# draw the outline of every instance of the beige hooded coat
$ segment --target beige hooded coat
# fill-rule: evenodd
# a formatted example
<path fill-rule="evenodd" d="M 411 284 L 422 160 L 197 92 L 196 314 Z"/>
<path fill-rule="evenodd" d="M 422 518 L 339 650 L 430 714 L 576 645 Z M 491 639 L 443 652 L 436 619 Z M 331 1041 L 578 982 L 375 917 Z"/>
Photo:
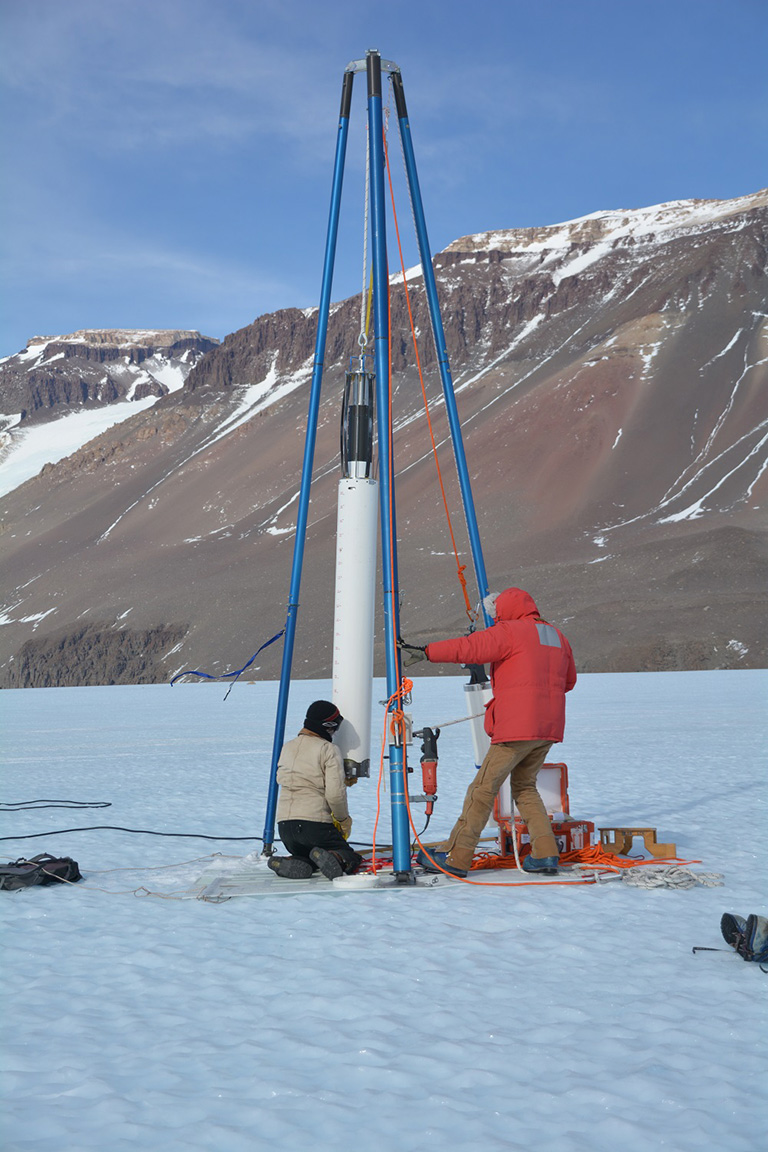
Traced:
<path fill-rule="evenodd" d="M 336 746 L 306 729 L 302 729 L 298 736 L 283 746 L 278 763 L 277 779 L 280 789 L 276 816 L 278 821 L 301 820 L 344 824 L 349 818 L 344 770 L 341 752 Z"/>

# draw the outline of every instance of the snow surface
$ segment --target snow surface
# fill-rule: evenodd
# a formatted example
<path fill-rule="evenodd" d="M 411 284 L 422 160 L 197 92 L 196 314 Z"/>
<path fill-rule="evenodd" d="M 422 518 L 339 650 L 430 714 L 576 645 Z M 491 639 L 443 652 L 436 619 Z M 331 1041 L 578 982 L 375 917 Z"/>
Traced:
<path fill-rule="evenodd" d="M 225 704 L 220 684 L 2 691 L 7 803 L 46 798 L 112 802 L 108 810 L 43 810 L 5 815 L 7 861 L 46 850 L 78 859 L 85 883 L 0 894 L 4 933 L 6 1145 L 10 1152 L 166 1150 L 368 1152 L 403 1150 L 590 1152 L 723 1149 L 750 1152 L 765 1147 L 767 977 L 725 947 L 718 928 L 722 912 L 765 913 L 765 724 L 768 671 L 743 671 L 582 676 L 570 697 L 566 741 L 552 752 L 569 764 L 571 811 L 597 825 L 654 825 L 698 871 L 723 872 L 724 887 L 646 891 L 615 882 L 581 887 L 447 887 L 337 893 L 329 887 L 284 899 L 245 897 L 220 904 L 132 895 L 136 888 L 176 897 L 213 864 L 233 867 L 259 843 L 164 838 L 106 830 L 54 835 L 53 830 L 99 824 L 224 836 L 261 835 L 277 685 L 237 685 Z M 434 841 L 449 831 L 473 770 L 466 724 L 442 731 L 438 805 L 428 835 Z M 417 679 L 413 707 L 415 727 L 464 715 L 462 678 Z M 375 809 L 375 783 L 361 781 L 350 794 L 355 840 L 370 843 Z M 309 700 L 330 694 L 330 681 L 294 682 L 287 724 L 292 735 Z M 727 949 L 692 955 L 694 944 Z"/>

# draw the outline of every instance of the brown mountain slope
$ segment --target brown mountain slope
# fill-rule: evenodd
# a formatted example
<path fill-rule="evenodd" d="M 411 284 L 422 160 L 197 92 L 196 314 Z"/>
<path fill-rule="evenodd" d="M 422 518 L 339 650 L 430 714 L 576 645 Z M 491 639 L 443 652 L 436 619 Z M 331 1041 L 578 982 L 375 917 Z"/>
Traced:
<path fill-rule="evenodd" d="M 480 234 L 457 241 L 435 258 L 446 336 L 491 585 L 522 584 L 534 594 L 544 615 L 565 626 L 583 670 L 616 670 L 764 666 L 768 657 L 765 626 L 767 377 L 766 272 L 768 193 L 726 202 L 684 202 L 625 213 L 604 213 L 555 227 Z M 182 667 L 237 667 L 284 622 L 316 315 L 287 309 L 261 318 L 208 353 L 191 372 L 184 387 L 11 493 L 4 503 L 4 611 L 0 655 L 5 684 L 64 683 L 94 682 L 165 678 Z M 394 277 L 392 298 L 398 512 L 403 634 L 427 639 L 462 629 L 466 623 L 442 513 L 407 328 L 401 277 Z M 347 359 L 356 350 L 359 298 L 334 306 L 329 331 L 296 659 L 296 675 L 329 675 L 340 393 Z M 423 338 L 420 351 L 460 549 L 467 551 L 432 344 Z M 420 275 L 408 275 L 417 330 L 429 331 Z M 279 670 L 279 645 L 266 652 L 256 675 L 275 677 Z"/>

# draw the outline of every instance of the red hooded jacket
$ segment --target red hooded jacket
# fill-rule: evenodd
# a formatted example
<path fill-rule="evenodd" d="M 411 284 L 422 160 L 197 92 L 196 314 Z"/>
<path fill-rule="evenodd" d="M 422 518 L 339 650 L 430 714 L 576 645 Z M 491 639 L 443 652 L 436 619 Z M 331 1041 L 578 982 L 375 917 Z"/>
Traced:
<path fill-rule="evenodd" d="M 500 594 L 496 601 L 496 622 L 489 628 L 463 637 L 430 643 L 426 649 L 428 659 L 433 663 L 489 664 L 493 697 L 486 709 L 485 728 L 493 743 L 521 740 L 540 740 L 562 741 L 565 723 L 565 694 L 577 683 L 574 660 L 569 641 L 558 629 L 542 620 L 532 596 L 520 589 L 510 588 Z"/>

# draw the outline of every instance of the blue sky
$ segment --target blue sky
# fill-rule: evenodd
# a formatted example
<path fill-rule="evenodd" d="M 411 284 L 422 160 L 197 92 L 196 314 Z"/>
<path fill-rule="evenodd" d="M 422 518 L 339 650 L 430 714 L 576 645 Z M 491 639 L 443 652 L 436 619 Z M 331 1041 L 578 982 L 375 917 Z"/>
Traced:
<path fill-rule="evenodd" d="M 481 230 L 551 224 L 602 209 L 639 207 L 677 198 L 728 198 L 765 187 L 768 150 L 768 0 L 524 0 L 392 0 L 378 5 L 349 0 L 2 0 L 2 306 L 0 355 L 19 350 L 31 336 L 95 327 L 194 328 L 219 338 L 277 307 L 316 305 L 319 289 L 343 68 L 373 46 L 402 70 L 432 249 L 437 251 L 461 235 Z M 334 299 L 359 291 L 361 275 L 365 81 L 357 77 Z M 408 235 L 405 262 L 416 263 L 415 246 Z M 407 205 L 401 204 L 401 222 L 409 224 Z"/>

